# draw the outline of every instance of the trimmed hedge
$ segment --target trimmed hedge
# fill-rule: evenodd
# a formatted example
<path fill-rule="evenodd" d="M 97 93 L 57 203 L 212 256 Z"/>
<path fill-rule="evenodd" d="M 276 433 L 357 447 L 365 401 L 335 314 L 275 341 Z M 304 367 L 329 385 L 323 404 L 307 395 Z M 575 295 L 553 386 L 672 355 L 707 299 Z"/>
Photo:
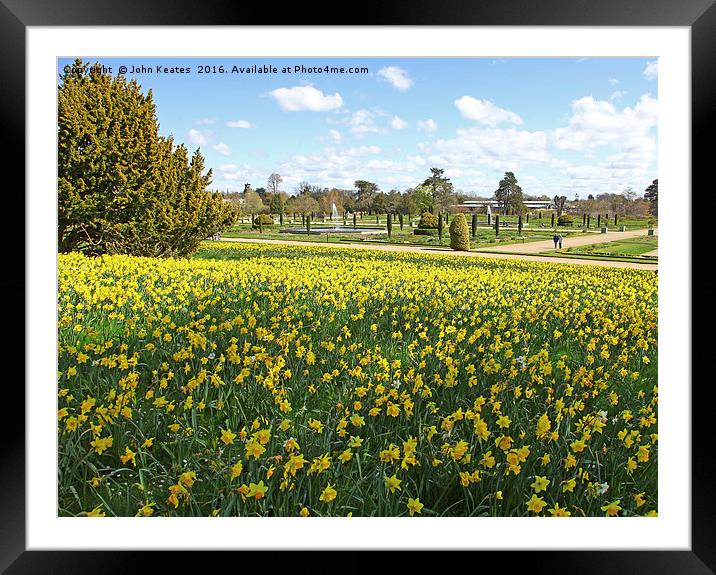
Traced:
<path fill-rule="evenodd" d="M 574 220 L 572 216 L 567 215 L 563 215 L 558 217 L 557 224 L 559 226 L 572 226 L 574 222 Z"/>
<path fill-rule="evenodd" d="M 259 228 L 259 217 L 261 220 L 261 224 L 265 226 L 268 225 L 276 225 L 273 219 L 270 215 L 266 214 L 260 214 L 254 218 L 253 223 L 253 228 Z"/>
<path fill-rule="evenodd" d="M 418 228 L 413 230 L 414 235 L 436 236 L 438 235 L 438 230 L 436 229 L 422 229 Z"/>
<path fill-rule="evenodd" d="M 428 212 L 426 212 L 421 215 L 421 218 L 418 224 L 418 228 L 423 229 L 438 229 L 438 216 L 435 215 Z"/>

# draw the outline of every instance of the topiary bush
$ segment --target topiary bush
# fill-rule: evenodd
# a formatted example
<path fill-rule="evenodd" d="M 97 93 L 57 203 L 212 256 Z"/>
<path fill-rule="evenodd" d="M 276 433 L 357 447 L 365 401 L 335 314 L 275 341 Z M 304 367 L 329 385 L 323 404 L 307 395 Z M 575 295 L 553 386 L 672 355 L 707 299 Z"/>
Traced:
<path fill-rule="evenodd" d="M 470 251 L 470 246 L 469 231 L 467 222 L 463 213 L 457 213 L 454 217 L 449 227 L 450 241 L 450 245 L 453 250 L 462 251 Z"/>
<path fill-rule="evenodd" d="M 252 228 L 258 228 L 260 224 L 265 226 L 268 225 L 274 225 L 275 223 L 273 219 L 270 215 L 266 214 L 261 214 L 254 217 L 253 224 Z"/>
<path fill-rule="evenodd" d="M 573 217 L 569 215 L 564 214 L 560 216 L 559 217 L 557 221 L 557 225 L 562 227 L 567 226 L 572 226 L 574 221 Z"/>
<path fill-rule="evenodd" d="M 435 236 L 439 235 L 438 234 L 438 230 L 436 229 L 423 229 L 417 228 L 413 230 L 414 235 Z"/>
<path fill-rule="evenodd" d="M 438 216 L 435 215 L 428 212 L 424 212 L 421 216 L 418 226 L 418 228 L 423 229 L 438 229 Z"/>
<path fill-rule="evenodd" d="M 467 225 L 467 221 L 464 214 L 456 214 L 450 223 L 450 247 L 455 250 L 463 252 L 470 252 L 470 231 Z"/>

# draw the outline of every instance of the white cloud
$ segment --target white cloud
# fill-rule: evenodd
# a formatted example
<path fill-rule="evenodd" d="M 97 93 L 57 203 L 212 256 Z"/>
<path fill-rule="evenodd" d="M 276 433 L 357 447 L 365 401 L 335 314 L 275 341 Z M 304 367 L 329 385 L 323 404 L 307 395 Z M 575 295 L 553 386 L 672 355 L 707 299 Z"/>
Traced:
<path fill-rule="evenodd" d="M 334 143 L 339 143 L 341 142 L 343 138 L 341 132 L 335 129 L 331 129 L 329 132 L 330 137 Z"/>
<path fill-rule="evenodd" d="M 624 97 L 627 93 L 626 91 L 618 90 L 617 90 L 611 94 L 610 99 L 611 101 Z"/>
<path fill-rule="evenodd" d="M 195 121 L 196 126 L 197 125 L 208 125 L 213 124 L 217 121 L 216 120 L 212 118 L 202 118 Z"/>
<path fill-rule="evenodd" d="M 493 127 L 501 123 L 507 123 L 519 125 L 523 123 L 519 115 L 509 110 L 503 109 L 495 105 L 490 101 L 477 99 L 470 96 L 463 96 L 453 102 L 463 117 Z"/>
<path fill-rule="evenodd" d="M 581 153 L 583 160 L 575 163 L 564 161 L 552 164 L 566 180 L 560 184 L 562 193 L 569 196 L 577 193 L 582 197 L 604 193 L 619 193 L 628 186 L 639 192 L 656 176 L 657 140 L 654 132 L 658 119 L 658 101 L 646 93 L 640 98 L 635 106 L 618 109 L 612 102 L 597 101 L 590 97 L 581 98 L 572 103 L 573 114 L 568 126 L 555 131 L 554 137 L 557 148 Z M 606 156 L 602 149 L 608 150 Z"/>
<path fill-rule="evenodd" d="M 227 122 L 227 126 L 231 128 L 249 129 L 255 127 L 255 125 L 246 120 L 235 120 Z"/>
<path fill-rule="evenodd" d="M 549 160 L 546 134 L 541 131 L 531 132 L 514 128 L 507 129 L 474 127 L 465 129 L 458 129 L 454 138 L 437 140 L 420 146 L 421 150 L 428 155 L 428 161 L 445 169 L 446 173 L 454 174 L 456 170 L 479 170 L 480 166 L 498 171 L 515 170 L 531 163 L 543 163 Z"/>
<path fill-rule="evenodd" d="M 408 124 L 408 123 L 399 117 L 397 116 L 393 116 L 390 123 L 392 129 L 397 130 L 402 130 L 406 128 Z"/>
<path fill-rule="evenodd" d="M 204 145 L 208 142 L 211 132 L 205 132 L 194 129 L 190 129 L 188 133 L 188 141 L 193 144 L 200 145 Z"/>
<path fill-rule="evenodd" d="M 561 193 L 572 196 L 576 193 L 585 198 L 590 194 L 597 195 L 603 193 L 621 193 L 625 187 L 631 187 L 638 192 L 644 189 L 653 178 L 653 165 L 650 158 L 643 157 L 640 162 L 636 157 L 628 157 L 618 154 L 613 156 L 609 156 L 605 162 L 593 164 L 570 165 L 563 168 L 560 171 L 567 179 L 560 185 Z"/>
<path fill-rule="evenodd" d="M 378 154 L 382 152 L 382 150 L 379 146 L 375 145 L 369 145 L 365 146 L 361 146 L 349 149 L 344 152 L 350 156 L 361 156 Z"/>
<path fill-rule="evenodd" d="M 611 102 L 595 100 L 591 95 L 572 102 L 572 116 L 568 126 L 554 130 L 554 142 L 558 149 L 578 151 L 592 149 L 602 146 L 611 145 L 623 150 L 630 149 L 635 150 L 654 149 L 654 138 L 651 134 L 651 129 L 657 125 L 658 115 L 657 100 L 645 93 L 633 108 L 626 107 L 619 111 Z"/>
<path fill-rule="evenodd" d="M 418 129 L 422 131 L 429 132 L 433 132 L 437 130 L 438 126 L 436 122 L 432 119 L 427 119 L 429 120 L 424 120 L 418 121 Z"/>
<path fill-rule="evenodd" d="M 345 150 L 329 147 L 306 154 L 296 155 L 288 158 L 276 166 L 267 167 L 245 163 L 240 164 L 230 163 L 221 165 L 215 175 L 215 188 L 242 191 L 244 183 L 249 182 L 256 187 L 265 185 L 266 180 L 272 171 L 280 173 L 283 178 L 283 189 L 291 193 L 302 180 L 323 187 L 335 187 L 352 190 L 355 180 L 368 178 L 377 183 L 385 191 L 395 188 L 402 190 L 415 185 L 429 174 L 429 167 L 424 159 L 419 156 L 409 156 L 399 159 L 383 159 L 379 155 L 384 151 L 377 146 L 361 146 Z"/>
<path fill-rule="evenodd" d="M 658 78 L 658 60 L 654 60 L 647 63 L 647 64 L 642 74 L 648 79 L 652 80 Z"/>
<path fill-rule="evenodd" d="M 384 80 L 390 83 L 395 88 L 402 91 L 407 91 L 413 84 L 413 82 L 406 70 L 393 66 L 383 68 L 378 71 L 377 75 Z"/>
<path fill-rule="evenodd" d="M 322 186 L 333 186 L 343 188 L 353 188 L 353 182 L 359 179 L 370 178 L 386 191 L 393 187 L 401 189 L 415 185 L 420 178 L 415 174 L 426 171 L 424 160 L 418 156 L 409 156 L 404 159 L 396 160 L 374 157 L 384 151 L 379 146 L 369 145 L 342 150 L 329 147 L 315 153 L 296 155 L 288 159 L 277 168 L 283 176 L 287 187 L 294 186 L 303 180 Z"/>
<path fill-rule="evenodd" d="M 618 79 L 614 78 L 609 78 L 608 81 L 609 84 L 613 86 L 615 86 L 619 84 L 620 82 Z"/>
<path fill-rule="evenodd" d="M 229 156 L 231 152 L 229 146 L 223 142 L 221 142 L 214 146 L 213 145 L 213 149 L 222 155 Z"/>
<path fill-rule="evenodd" d="M 348 120 L 351 131 L 357 134 L 376 133 L 381 130 L 375 125 L 375 115 L 368 110 L 362 109 L 353 113 Z"/>
<path fill-rule="evenodd" d="M 317 112 L 329 111 L 343 107 L 343 100 L 339 93 L 328 95 L 310 85 L 305 86 L 297 86 L 290 88 L 280 88 L 273 90 L 270 94 L 284 111 L 303 111 L 305 110 Z"/>
<path fill-rule="evenodd" d="M 373 133 L 388 133 L 389 129 L 398 130 L 403 130 L 408 126 L 408 122 L 396 115 L 392 115 L 385 111 L 379 108 L 361 109 L 351 112 L 345 110 L 328 118 L 329 123 L 346 125 L 351 133 L 361 136 Z"/>
<path fill-rule="evenodd" d="M 227 182 L 239 181 L 242 182 L 265 182 L 267 177 L 265 170 L 255 168 L 247 164 L 238 165 L 231 163 L 220 165 L 217 180 Z M 243 190 L 243 186 L 239 186 L 239 189 Z M 228 187 L 233 188 L 233 186 Z"/>

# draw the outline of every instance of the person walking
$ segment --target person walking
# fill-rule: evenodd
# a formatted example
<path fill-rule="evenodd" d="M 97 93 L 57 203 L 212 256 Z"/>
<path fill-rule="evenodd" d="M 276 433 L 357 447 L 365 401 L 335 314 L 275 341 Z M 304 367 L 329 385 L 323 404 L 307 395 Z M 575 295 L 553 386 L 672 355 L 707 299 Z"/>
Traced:
<path fill-rule="evenodd" d="M 563 238 L 560 233 L 558 236 L 559 249 L 561 250 L 563 245 Z"/>
<path fill-rule="evenodd" d="M 557 249 L 558 243 L 560 239 L 560 236 L 555 232 L 554 237 L 553 235 L 554 249 Z"/>

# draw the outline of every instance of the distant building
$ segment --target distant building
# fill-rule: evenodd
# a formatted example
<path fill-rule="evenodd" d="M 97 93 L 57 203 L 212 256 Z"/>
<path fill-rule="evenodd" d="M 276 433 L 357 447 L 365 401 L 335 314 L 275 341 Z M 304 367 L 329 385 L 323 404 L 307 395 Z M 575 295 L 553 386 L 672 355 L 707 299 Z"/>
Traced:
<path fill-rule="evenodd" d="M 475 211 L 479 209 L 487 209 L 487 205 L 494 209 L 495 208 L 499 208 L 500 204 L 499 200 L 469 200 L 452 207 L 462 211 Z M 526 200 L 522 202 L 526 208 L 534 210 L 537 209 L 549 209 L 553 208 L 552 200 Z"/>

